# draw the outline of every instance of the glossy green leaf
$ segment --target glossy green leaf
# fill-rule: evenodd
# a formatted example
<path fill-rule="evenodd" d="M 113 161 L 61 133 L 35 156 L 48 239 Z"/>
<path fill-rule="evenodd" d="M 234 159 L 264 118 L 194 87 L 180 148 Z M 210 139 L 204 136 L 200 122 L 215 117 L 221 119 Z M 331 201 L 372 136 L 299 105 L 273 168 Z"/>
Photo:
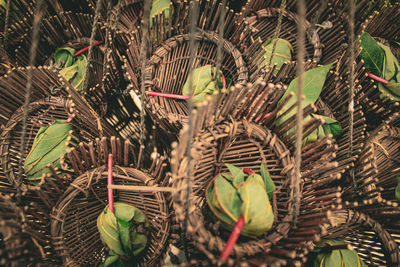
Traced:
<path fill-rule="evenodd" d="M 226 180 L 222 175 L 218 175 L 214 182 L 214 187 L 216 198 L 218 202 L 220 209 L 224 211 L 232 220 L 237 221 L 240 215 L 240 210 L 241 202 L 236 190 L 231 183 Z"/>
<path fill-rule="evenodd" d="M 283 64 L 291 61 L 292 59 L 292 54 L 293 50 L 292 46 L 288 41 L 284 39 L 278 38 L 276 42 L 276 47 L 274 55 L 272 59 L 271 66 L 271 67 L 275 64 L 277 65 L 274 71 L 275 74 L 279 71 Z M 263 47 L 265 52 L 264 57 L 264 62 L 266 67 L 268 67 L 272 54 L 273 47 L 274 43 L 274 39 L 270 38 L 263 44 Z"/>
<path fill-rule="evenodd" d="M 189 80 L 192 74 L 193 84 L 193 88 L 192 93 L 193 91 L 192 103 L 197 104 L 205 100 L 208 95 L 212 95 L 215 89 L 216 84 L 215 69 L 212 65 L 204 65 L 206 66 L 199 67 L 195 69 L 189 74 L 186 82 L 183 87 L 182 94 L 185 95 L 190 95 L 191 91 L 189 85 Z M 220 70 L 220 78 L 223 74 Z M 219 89 L 221 90 L 222 86 L 218 85 Z M 222 85 L 221 79 L 218 83 Z"/>
<path fill-rule="evenodd" d="M 227 162 L 226 166 L 229 170 L 232 176 L 232 178 L 233 186 L 237 186 L 244 181 L 245 174 L 241 169 L 234 166 L 235 165 L 229 164 Z"/>
<path fill-rule="evenodd" d="M 332 134 L 334 138 L 337 138 L 342 134 L 343 130 L 340 123 L 336 120 L 326 116 L 318 115 L 318 116 L 322 118 L 325 122 L 322 126 L 323 130 L 325 136 L 329 134 Z"/>
<path fill-rule="evenodd" d="M 341 265 L 342 261 L 341 254 L 340 254 L 339 250 L 333 250 L 332 252 L 327 255 L 325 260 L 324 265 L 326 267 L 338 267 L 343 265 Z"/>
<path fill-rule="evenodd" d="M 136 234 L 132 240 L 132 245 L 136 248 L 133 252 L 133 255 L 136 256 L 142 252 L 146 246 L 147 244 L 147 237 L 144 235 L 136 233 Z"/>
<path fill-rule="evenodd" d="M 262 184 L 249 182 L 246 181 L 238 190 L 241 197 L 242 203 L 241 208 L 241 212 L 244 218 L 245 224 L 242 230 L 244 234 L 251 237 L 255 237 L 261 235 L 270 229 L 271 229 L 274 219 L 272 208 L 269 202 L 268 196 Z"/>
<path fill-rule="evenodd" d="M 46 167 L 49 163 L 56 167 L 60 167 L 59 159 L 67 152 L 68 145 L 67 141 L 70 136 L 72 138 L 71 130 L 72 132 L 72 124 L 65 124 L 66 120 L 57 120 L 50 126 L 40 128 L 35 138 L 31 149 L 27 157 L 26 156 L 24 167 L 25 173 L 28 179 L 35 179 L 41 177 L 43 173 L 51 173 Z"/>
<path fill-rule="evenodd" d="M 360 53 L 360 57 L 364 60 L 364 67 L 370 72 L 380 77 L 383 77 L 383 70 L 385 54 L 384 50 L 378 45 L 378 42 L 373 39 L 369 33 L 365 32 L 360 36 L 361 46 L 362 49 Z"/>
<path fill-rule="evenodd" d="M 120 256 L 114 255 L 112 256 L 108 256 L 104 262 L 99 266 L 102 267 L 107 267 L 111 266 L 118 261 L 119 257 Z"/>
<path fill-rule="evenodd" d="M 219 206 L 218 202 L 216 198 L 214 187 L 214 180 L 212 180 L 208 185 L 206 189 L 206 200 L 209 207 L 213 214 L 221 221 L 229 225 L 231 224 L 235 221 L 227 215 Z"/>
<path fill-rule="evenodd" d="M 221 225 L 228 230 L 232 230 L 240 215 L 244 215 L 245 223 L 241 234 L 250 237 L 255 237 L 263 234 L 270 229 L 273 223 L 274 217 L 263 177 L 256 173 L 249 175 L 244 174 L 244 181 L 233 187 L 231 175 L 225 174 L 219 174 L 213 181 L 209 183 L 206 189 L 206 197 L 207 203 L 214 215 L 221 221 Z M 238 167 L 230 166 L 232 173 L 240 173 Z"/>
<path fill-rule="evenodd" d="M 173 13 L 173 9 L 170 8 L 171 1 L 169 0 L 154 0 L 152 4 L 152 8 L 150 12 L 150 27 L 152 27 L 152 19 L 156 16 L 162 14 L 163 11 L 164 13 L 164 19 L 166 20 L 170 19 L 169 18 Z"/>
<path fill-rule="evenodd" d="M 327 65 L 319 67 L 306 71 L 303 75 L 303 93 L 307 101 L 311 103 L 315 103 L 319 96 L 321 92 L 326 79 L 326 77 L 333 63 Z M 292 92 L 297 96 L 298 80 L 297 76 L 289 85 L 285 93 L 282 98 L 283 99 L 288 93 Z"/>
<path fill-rule="evenodd" d="M 269 173 L 266 168 L 264 160 L 263 159 L 260 170 L 261 176 L 263 179 L 265 185 L 266 191 L 270 200 L 271 196 L 272 198 L 272 194 L 275 189 L 275 185 L 269 174 Z"/>
<path fill-rule="evenodd" d="M 68 47 L 64 48 L 57 49 L 54 55 L 54 59 L 55 63 L 54 62 L 55 67 L 60 68 L 66 68 L 71 66 L 74 62 L 74 54 L 76 51 L 75 49 Z"/>
<path fill-rule="evenodd" d="M 108 206 L 103 211 L 99 216 L 97 220 L 97 225 L 102 242 L 114 253 L 118 255 L 124 255 L 129 259 L 143 251 L 147 243 L 147 237 L 144 235 L 136 233 L 135 225 L 141 224 L 146 228 L 148 228 L 148 222 L 144 214 L 140 210 L 133 206 L 125 203 L 115 202 L 114 205 L 114 209 L 115 213 L 112 213 Z M 138 221 L 143 221 L 143 217 L 147 221 L 143 222 Z M 137 216 L 139 220 L 135 220 Z"/>
<path fill-rule="evenodd" d="M 398 183 L 395 190 L 395 195 L 398 201 L 399 199 L 400 201 L 400 177 L 397 177 L 397 183 Z"/>
<path fill-rule="evenodd" d="M 123 249 L 128 256 L 132 250 L 132 247 L 130 239 L 130 228 L 132 225 L 132 223 L 131 222 L 122 220 L 117 217 L 117 223 L 120 239 Z M 135 231 L 135 229 L 131 230 L 134 231 Z"/>

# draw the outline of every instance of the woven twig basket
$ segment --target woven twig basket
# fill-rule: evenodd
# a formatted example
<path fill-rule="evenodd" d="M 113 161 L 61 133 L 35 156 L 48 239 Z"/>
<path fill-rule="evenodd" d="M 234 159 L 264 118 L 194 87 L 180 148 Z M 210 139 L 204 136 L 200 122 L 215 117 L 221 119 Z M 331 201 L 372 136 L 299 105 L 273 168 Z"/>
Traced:
<path fill-rule="evenodd" d="M 365 160 L 363 165 L 363 169 L 355 172 L 357 187 L 353 186 L 351 193 L 346 199 L 351 207 L 358 208 L 386 226 L 391 227 L 395 227 L 396 223 L 396 219 L 400 214 L 399 200 L 395 197 L 395 192 L 398 181 L 400 162 L 398 161 L 400 142 L 400 134 L 399 130 L 400 120 L 399 114 L 395 113 L 372 132 L 367 140 L 362 156 Z M 357 200 L 356 204 L 350 200 Z"/>
<path fill-rule="evenodd" d="M 97 217 L 107 204 L 107 169 L 104 165 L 84 173 L 74 180 L 52 212 L 52 221 L 51 228 L 53 243 L 55 248 L 65 260 L 65 265 L 96 265 L 104 261 L 106 251 L 104 247 L 101 243 L 96 224 Z M 115 200 L 133 205 L 143 211 L 150 223 L 149 245 L 145 252 L 138 260 L 138 265 L 150 265 L 157 264 L 159 258 L 163 252 L 169 235 L 169 230 L 170 224 L 168 218 L 169 214 L 167 200 L 161 192 L 145 193 L 119 190 L 114 192 Z M 151 185 L 155 185 L 155 182 L 149 174 L 142 171 L 140 169 L 115 166 L 113 169 L 114 183 L 120 185 L 138 185 L 142 186 Z"/>
<path fill-rule="evenodd" d="M 191 240 L 209 259 L 215 265 L 218 261 L 219 253 L 223 250 L 228 233 L 212 223 L 204 198 L 204 189 L 217 174 L 226 171 L 223 163 L 230 163 L 241 168 L 245 167 L 258 171 L 262 160 L 266 160 L 267 167 L 277 187 L 276 195 L 272 199 L 275 217 L 275 223 L 271 231 L 257 239 L 240 238 L 232 251 L 233 259 L 228 264 L 232 265 L 235 261 L 248 260 L 245 256 L 252 256 L 269 252 L 268 257 L 272 262 L 280 252 L 286 257 L 294 257 L 296 252 L 289 247 L 276 247 L 272 245 L 283 239 L 288 243 L 298 244 L 310 240 L 314 240 L 318 235 L 318 225 L 313 218 L 318 217 L 324 218 L 332 204 L 340 202 L 339 187 L 326 188 L 325 185 L 337 179 L 337 174 L 333 169 L 337 167 L 337 163 L 332 163 L 334 147 L 326 139 L 304 147 L 303 151 L 302 186 L 302 191 L 307 197 L 301 203 L 299 198 L 294 199 L 293 186 L 293 160 L 290 156 L 290 152 L 282 141 L 271 131 L 251 122 L 259 113 L 260 99 L 270 98 L 272 103 L 261 105 L 274 112 L 273 107 L 279 99 L 275 96 L 280 87 L 259 82 L 242 88 L 232 87 L 229 94 L 223 94 L 219 97 L 215 93 L 211 103 L 202 103 L 194 113 L 193 121 L 192 158 L 190 162 L 192 169 L 191 193 L 188 217 L 188 232 Z M 180 144 L 173 147 L 172 157 L 173 187 L 177 190 L 173 195 L 174 206 L 177 218 L 182 224 L 185 220 L 187 197 L 187 177 L 188 159 L 186 155 L 188 134 L 185 126 L 180 136 Z M 305 226 L 298 229 L 297 238 L 291 238 L 288 234 L 294 221 Z M 296 203 L 306 209 L 294 220 L 293 208 Z M 313 229 L 312 233 L 305 234 L 307 228 Z M 218 111 L 214 117 L 214 108 Z"/>
<path fill-rule="evenodd" d="M 145 75 L 146 79 L 145 81 L 146 91 L 155 91 L 176 94 L 182 94 L 182 88 L 189 74 L 189 35 L 185 34 L 175 36 L 169 39 L 158 48 L 148 62 Z M 146 109 L 152 117 L 160 126 L 165 131 L 174 139 L 182 126 L 187 120 L 187 105 L 185 101 L 151 96 L 145 96 Z M 248 77 L 247 69 L 239 51 L 230 43 L 226 39 L 223 42 L 223 61 L 221 67 L 222 71 L 226 77 L 232 79 L 233 83 L 245 83 Z M 218 35 L 211 32 L 197 32 L 194 36 L 196 43 L 194 68 L 208 64 L 216 65 L 216 58 Z M 131 80 L 136 76 L 134 70 L 137 62 L 128 62 L 127 67 L 127 73 Z M 140 88 L 136 87 L 137 81 L 130 81 L 136 93 L 140 95 Z"/>
<path fill-rule="evenodd" d="M 356 251 L 362 260 L 369 266 L 398 266 L 400 261 L 399 247 L 388 232 L 376 221 L 372 219 L 367 215 L 358 211 L 348 210 L 339 210 L 332 213 L 330 220 L 332 225 L 327 228 L 327 234 L 323 238 L 340 240 L 350 244 Z"/>
<path fill-rule="evenodd" d="M 363 63 L 359 57 L 356 58 L 355 77 L 356 100 L 362 105 L 367 117 L 367 122 L 371 129 L 379 125 L 381 121 L 386 119 L 394 112 L 399 110 L 399 103 L 391 96 L 384 92 L 381 92 L 378 88 L 378 82 L 368 77 L 366 73 L 366 69 L 363 67 Z M 400 4 L 397 4 L 392 7 L 383 8 L 380 12 L 375 11 L 367 21 L 362 26 L 362 32 L 368 32 L 372 37 L 376 38 L 381 42 L 387 43 L 387 41 L 400 41 L 400 36 L 398 33 L 396 24 L 394 22 L 400 20 Z M 399 47 L 392 46 L 394 54 L 398 59 L 400 56 Z M 339 64 L 342 64 L 347 68 L 349 58 L 347 54 Z M 356 52 L 357 56 L 360 51 L 359 47 Z M 358 40 L 356 44 L 360 44 Z"/>
<path fill-rule="evenodd" d="M 67 120 L 70 116 L 74 116 L 71 122 L 74 129 L 74 134 L 81 142 L 90 140 L 101 135 L 99 130 L 88 123 L 88 120 L 96 120 L 93 116 L 87 118 L 84 114 L 76 112 L 76 108 L 80 106 L 83 110 L 85 106 L 75 105 L 73 101 L 55 97 L 51 97 L 38 101 L 34 102 L 29 105 L 29 116 L 27 122 L 26 146 L 22 157 L 26 157 L 30 150 L 37 133 L 41 127 L 50 125 L 56 120 Z M 20 108 L 11 117 L 1 134 L 0 141 L 0 152 L 2 167 L 8 178 L 10 184 L 16 184 L 20 159 L 19 155 L 22 132 L 22 122 L 24 113 L 24 109 Z M 103 128 L 108 134 L 113 133 L 113 129 L 107 128 Z M 23 181 L 25 184 L 30 182 L 24 179 Z M 24 178 L 26 176 L 22 174 Z"/>
<path fill-rule="evenodd" d="M 279 12 L 279 8 L 267 8 L 260 10 L 256 11 L 254 15 L 247 17 L 246 19 L 250 26 L 253 30 L 253 38 L 255 39 L 260 38 L 264 43 L 268 37 L 273 37 L 276 29 Z M 283 14 L 283 18 L 281 31 L 279 37 L 288 40 L 292 45 L 294 50 L 293 57 L 294 61 L 297 56 L 297 51 L 298 47 L 296 42 L 297 34 L 297 24 L 302 22 L 295 13 L 286 10 Z M 306 50 L 305 59 L 311 59 L 317 63 L 320 61 L 322 54 L 322 45 L 318 33 L 315 36 L 315 42 L 313 45 L 307 38 L 305 45 Z M 306 28 L 310 28 L 310 23 L 303 19 Z"/>

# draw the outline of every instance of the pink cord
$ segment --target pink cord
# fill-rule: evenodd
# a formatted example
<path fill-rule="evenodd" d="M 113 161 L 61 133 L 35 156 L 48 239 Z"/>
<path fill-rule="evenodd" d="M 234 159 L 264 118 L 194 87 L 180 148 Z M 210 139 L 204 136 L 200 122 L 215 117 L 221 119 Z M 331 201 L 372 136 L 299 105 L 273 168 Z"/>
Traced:
<path fill-rule="evenodd" d="M 112 185 L 113 183 L 113 173 L 112 175 L 113 163 L 112 154 L 109 154 L 108 159 L 108 185 Z M 110 209 L 113 214 L 114 212 L 114 207 L 113 190 L 110 188 L 108 188 L 108 195 L 109 209 Z"/>
<path fill-rule="evenodd" d="M 386 80 L 373 74 L 369 72 L 366 72 L 367 75 L 371 78 L 375 80 L 384 84 L 388 84 L 390 82 Z"/>
<path fill-rule="evenodd" d="M 83 53 L 88 50 L 90 46 L 88 46 L 78 51 L 73 55 L 74 57 L 79 55 Z M 94 47 L 104 42 L 102 41 L 97 41 L 99 42 L 94 43 L 92 47 Z"/>
<path fill-rule="evenodd" d="M 182 95 L 174 94 L 164 93 L 152 91 L 147 91 L 148 95 L 155 96 L 170 98 L 174 99 L 178 99 L 185 100 L 189 99 L 189 96 L 187 95 Z"/>
<path fill-rule="evenodd" d="M 242 215 L 241 214 L 229 238 L 224 249 L 221 254 L 220 259 L 224 261 L 227 260 L 227 259 L 231 253 L 233 248 L 236 243 L 238 238 L 239 238 L 241 231 L 244 225 L 244 219 Z"/>
<path fill-rule="evenodd" d="M 255 172 L 248 168 L 243 168 L 243 172 L 244 172 L 249 175 L 256 173 Z"/>
<path fill-rule="evenodd" d="M 70 115 L 68 119 L 66 120 L 65 124 L 66 124 L 70 123 L 73 118 L 74 118 L 74 115 Z"/>
<path fill-rule="evenodd" d="M 269 117 L 272 113 L 266 113 L 263 117 L 263 119 L 265 119 Z M 258 122 L 261 118 L 261 116 L 258 116 L 255 121 L 256 122 Z"/>
<path fill-rule="evenodd" d="M 226 85 L 226 80 L 224 75 L 222 75 L 222 81 L 223 89 L 226 89 L 227 83 Z"/>

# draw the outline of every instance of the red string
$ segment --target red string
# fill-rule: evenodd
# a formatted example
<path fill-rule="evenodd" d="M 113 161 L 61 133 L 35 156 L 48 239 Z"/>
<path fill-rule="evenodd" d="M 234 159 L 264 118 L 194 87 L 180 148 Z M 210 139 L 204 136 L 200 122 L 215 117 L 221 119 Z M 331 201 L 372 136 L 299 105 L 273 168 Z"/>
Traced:
<path fill-rule="evenodd" d="M 248 168 L 243 168 L 243 172 L 244 172 L 249 175 L 256 173 L 255 172 Z"/>
<path fill-rule="evenodd" d="M 369 72 L 366 72 L 367 75 L 371 78 L 375 80 L 384 84 L 388 84 L 390 82 L 386 80 L 373 74 Z"/>
<path fill-rule="evenodd" d="M 267 113 L 263 116 L 263 120 L 264 119 L 268 118 L 271 114 L 272 113 Z M 255 121 L 256 122 L 257 122 L 261 119 L 261 115 L 257 117 Z"/>
<path fill-rule="evenodd" d="M 155 96 L 170 98 L 175 99 L 180 99 L 185 100 L 189 99 L 189 97 L 188 95 L 184 95 L 174 94 L 164 93 L 152 91 L 147 91 L 148 95 Z"/>
<path fill-rule="evenodd" d="M 65 124 L 66 124 L 70 123 L 73 118 L 74 118 L 74 115 L 70 115 L 68 119 L 66 120 Z"/>
<path fill-rule="evenodd" d="M 88 50 L 90 46 L 88 46 L 78 51 L 73 55 L 74 57 L 79 55 L 83 53 Z M 92 47 L 94 47 L 104 42 L 102 41 L 96 41 L 98 42 L 94 43 Z"/>
<path fill-rule="evenodd" d="M 241 231 L 244 225 L 244 219 L 242 215 L 240 215 L 239 219 L 236 224 L 228 240 L 224 249 L 221 254 L 220 259 L 224 261 L 227 260 L 227 259 L 231 253 L 233 248 L 236 243 L 238 238 L 239 238 Z"/>
<path fill-rule="evenodd" d="M 113 183 L 113 174 L 112 176 L 113 163 L 112 154 L 109 154 L 108 159 L 108 185 L 112 185 Z M 109 209 L 110 209 L 113 214 L 114 212 L 114 207 L 113 190 L 110 188 L 108 188 L 108 197 Z"/>
<path fill-rule="evenodd" d="M 189 99 L 189 96 L 187 95 L 172 94 L 159 92 L 151 91 L 147 91 L 147 94 L 151 96 L 156 96 L 175 99 L 185 100 Z M 224 75 L 222 75 L 222 79 L 223 89 L 226 89 L 227 83 L 226 85 L 226 80 Z"/>
<path fill-rule="evenodd" d="M 222 81 L 223 89 L 226 89 L 227 83 L 226 85 L 226 80 L 224 75 L 222 75 Z"/>

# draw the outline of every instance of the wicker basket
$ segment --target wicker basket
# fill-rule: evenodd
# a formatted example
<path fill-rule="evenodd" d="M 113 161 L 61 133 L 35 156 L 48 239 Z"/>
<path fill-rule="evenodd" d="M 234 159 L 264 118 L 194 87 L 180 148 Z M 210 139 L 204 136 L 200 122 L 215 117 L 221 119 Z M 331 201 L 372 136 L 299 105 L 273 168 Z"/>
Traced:
<path fill-rule="evenodd" d="M 368 126 L 372 129 L 380 124 L 381 121 L 386 119 L 394 112 L 399 111 L 399 104 L 392 96 L 380 97 L 387 94 L 379 91 L 377 82 L 367 76 L 366 71 L 359 56 L 356 60 L 355 78 L 356 100 L 362 105 L 367 118 Z M 373 14 L 362 26 L 362 32 L 368 32 L 373 38 L 377 37 L 385 43 L 389 40 L 400 41 L 400 36 L 397 31 L 397 27 L 393 22 L 398 20 L 400 17 L 400 4 L 397 4 L 392 7 L 383 8 L 380 12 L 376 11 Z M 343 59 L 341 64 L 348 66 L 348 54 Z M 398 50 L 394 49 L 394 53 L 398 59 L 400 58 L 400 54 Z M 357 49 L 356 53 L 360 53 L 360 49 Z"/>
<path fill-rule="evenodd" d="M 0 227 L 0 266 L 57 266 L 60 260 L 53 256 L 44 242 L 42 242 L 43 234 L 40 233 L 41 225 L 40 220 L 31 218 L 33 214 L 29 213 L 30 207 L 20 207 L 16 205 L 15 200 L 11 196 L 0 195 L 0 216 L 1 220 Z M 24 200 L 27 200 L 26 196 L 22 196 Z M 33 229 L 39 232 L 33 233 Z M 32 197 L 29 201 L 33 201 Z"/>
<path fill-rule="evenodd" d="M 322 238 L 331 239 L 338 239 L 350 244 L 356 251 L 362 260 L 369 266 L 399 266 L 400 260 L 399 248 L 389 233 L 377 222 L 365 214 L 357 211 L 349 210 L 339 210 L 332 213 L 330 220 L 331 222 L 331 226 L 327 227 L 327 234 Z"/>
<path fill-rule="evenodd" d="M 83 174 L 77 178 L 73 182 L 52 212 L 52 219 L 51 228 L 53 243 L 55 248 L 65 260 L 65 265 L 98 265 L 105 259 L 106 251 L 100 240 L 96 224 L 97 217 L 107 204 L 107 171 L 106 167 L 98 167 Z M 138 259 L 138 265 L 152 265 L 157 263 L 167 241 L 170 224 L 168 220 L 168 211 L 166 199 L 162 193 L 146 193 L 126 191 L 115 191 L 115 200 L 133 205 L 143 211 L 147 217 L 150 223 L 150 228 L 149 245 L 143 256 Z M 115 166 L 113 169 L 114 184 L 129 185 L 154 185 L 155 183 L 151 176 L 138 169 Z"/>
<path fill-rule="evenodd" d="M 291 240 L 288 234 L 293 224 L 312 224 L 313 234 L 304 234 L 306 227 L 300 227 L 297 233 L 298 237 L 294 244 L 314 240 L 318 235 L 318 225 L 312 222 L 314 216 L 323 217 L 332 204 L 340 202 L 339 188 L 333 187 L 327 189 L 325 185 L 337 179 L 337 173 L 333 170 L 338 163 L 332 163 L 334 147 L 326 140 L 319 141 L 304 148 L 303 153 L 302 182 L 301 191 L 308 196 L 301 203 L 299 198 L 295 198 L 293 191 L 294 185 L 293 160 L 284 143 L 271 131 L 251 122 L 259 113 L 260 99 L 275 99 L 275 103 L 260 104 L 273 112 L 278 98 L 274 97 L 280 87 L 261 82 L 252 85 L 232 87 L 229 94 L 215 95 L 211 103 L 204 103 L 199 106 L 193 118 L 192 157 L 190 164 L 192 168 L 191 194 L 187 228 L 191 241 L 208 257 L 212 264 L 217 264 L 219 254 L 225 246 L 227 237 L 229 233 L 221 229 L 211 221 L 204 197 L 204 189 L 217 174 L 226 171 L 225 163 L 230 163 L 241 168 L 249 168 L 257 171 L 263 159 L 278 189 L 272 199 L 272 206 L 274 210 L 275 220 L 273 230 L 257 239 L 250 239 L 241 237 L 233 249 L 233 262 L 227 262 L 231 265 L 241 261 L 249 260 L 248 257 L 268 252 L 268 257 L 272 260 L 279 253 L 288 251 L 272 245 L 283 239 Z M 187 176 L 188 167 L 187 148 L 188 133 L 186 126 L 180 136 L 180 144 L 174 147 L 171 161 L 173 176 L 172 184 L 177 191 L 173 194 L 174 208 L 178 219 L 182 224 L 185 220 L 187 197 L 186 189 L 188 185 Z M 295 216 L 294 205 L 302 206 L 307 210 Z M 219 111 L 215 117 L 213 112 L 214 108 Z M 287 255 L 293 255 L 292 251 Z M 328 199 L 323 198 L 329 195 Z"/>
<path fill-rule="evenodd" d="M 277 24 L 277 18 L 279 14 L 279 8 L 267 8 L 260 10 L 256 11 L 254 15 L 247 17 L 246 19 L 250 26 L 254 30 L 253 39 L 261 38 L 262 42 L 265 42 L 269 37 L 273 37 Z M 297 56 L 297 46 L 296 42 L 297 38 L 297 24 L 302 22 L 301 21 L 296 14 L 289 11 L 285 11 L 283 15 L 282 26 L 281 32 L 279 37 L 288 40 L 292 44 L 294 51 L 293 56 L 293 60 L 295 60 Z M 322 45 L 318 34 L 316 34 L 314 45 L 307 38 L 305 45 L 306 50 L 305 59 L 311 59 L 318 64 L 322 56 Z M 310 23 L 306 20 L 304 21 L 306 29 L 310 27 Z"/>
<path fill-rule="evenodd" d="M 396 219 L 400 214 L 399 200 L 396 199 L 395 192 L 398 180 L 400 163 L 397 159 L 399 154 L 400 138 L 399 130 L 400 120 L 400 116 L 396 113 L 391 117 L 382 123 L 380 127 L 373 131 L 367 140 L 366 145 L 364 149 L 362 158 L 366 159 L 363 164 L 364 168 L 355 173 L 358 187 L 354 187 L 350 192 L 354 194 L 346 196 L 347 204 L 351 207 L 355 207 L 361 210 L 388 227 L 394 227 L 396 224 Z M 350 200 L 355 200 L 358 202 L 354 203 Z"/>
<path fill-rule="evenodd" d="M 145 75 L 146 79 L 145 81 L 146 91 L 155 91 L 176 94 L 181 94 L 183 85 L 188 77 L 189 71 L 188 63 L 189 61 L 189 35 L 185 34 L 175 36 L 169 39 L 158 48 L 148 62 Z M 149 104 L 146 107 L 154 120 L 159 123 L 161 128 L 165 131 L 174 139 L 182 126 L 187 120 L 187 105 L 185 101 L 151 96 L 146 96 L 145 100 Z M 247 69 L 239 51 L 230 43 L 224 39 L 223 46 L 223 52 L 224 54 L 221 69 L 226 77 L 232 79 L 233 83 L 245 83 L 247 80 Z M 199 32 L 194 35 L 196 41 L 195 62 L 194 68 L 208 64 L 216 65 L 216 50 L 218 39 L 218 35 L 211 32 Z M 129 77 L 136 77 L 134 67 L 138 62 L 128 62 L 127 67 L 127 73 Z M 137 94 L 140 94 L 140 88 L 136 86 L 137 82 L 131 81 L 133 88 Z M 163 77 L 172 77 L 167 80 Z M 173 76 L 170 75 L 173 71 Z"/>

